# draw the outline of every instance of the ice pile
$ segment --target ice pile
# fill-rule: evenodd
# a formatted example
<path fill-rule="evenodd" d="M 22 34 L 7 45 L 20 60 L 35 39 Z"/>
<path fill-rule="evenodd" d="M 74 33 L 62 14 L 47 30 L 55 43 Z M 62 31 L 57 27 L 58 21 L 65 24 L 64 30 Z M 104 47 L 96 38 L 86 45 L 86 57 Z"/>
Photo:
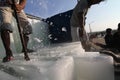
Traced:
<path fill-rule="evenodd" d="M 40 56 L 47 56 L 56 57 L 71 56 L 73 58 L 74 62 L 73 77 L 72 75 L 73 79 L 74 80 L 114 80 L 114 71 L 113 62 L 113 58 L 110 56 L 99 54 L 99 52 L 85 52 L 81 46 L 81 43 L 79 42 L 76 42 L 72 43 L 66 43 L 55 45 L 52 46 L 52 47 L 44 49 L 39 50 L 38 52 Z"/>

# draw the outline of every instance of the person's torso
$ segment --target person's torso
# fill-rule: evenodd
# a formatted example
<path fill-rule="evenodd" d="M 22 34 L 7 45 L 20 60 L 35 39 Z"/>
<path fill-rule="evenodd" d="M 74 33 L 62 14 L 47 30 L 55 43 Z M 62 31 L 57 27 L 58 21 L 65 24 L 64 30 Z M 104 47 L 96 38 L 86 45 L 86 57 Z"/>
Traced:
<path fill-rule="evenodd" d="M 108 33 L 105 37 L 105 41 L 108 43 L 111 43 L 113 38 L 113 35 L 108 35 Z"/>
<path fill-rule="evenodd" d="M 116 32 L 115 34 L 114 32 L 113 38 L 114 44 L 119 45 L 120 45 L 120 32 Z"/>

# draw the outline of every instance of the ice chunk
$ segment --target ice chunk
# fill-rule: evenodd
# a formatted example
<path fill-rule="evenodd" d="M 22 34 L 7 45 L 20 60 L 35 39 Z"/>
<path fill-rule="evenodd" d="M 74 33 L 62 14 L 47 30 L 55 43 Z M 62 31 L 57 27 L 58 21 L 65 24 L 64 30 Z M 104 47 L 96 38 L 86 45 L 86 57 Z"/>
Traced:
<path fill-rule="evenodd" d="M 90 56 L 74 57 L 75 67 L 75 75 L 74 73 L 75 79 L 73 80 L 114 80 L 114 71 L 113 62 L 113 58 L 109 56 L 105 56 L 102 55 L 98 56 Z"/>
<path fill-rule="evenodd" d="M 49 69 L 48 73 L 49 79 L 47 80 L 72 80 L 73 76 L 73 67 L 74 65 L 72 56 L 71 58 L 69 57 L 70 58 L 65 57 L 61 57 L 63 58 L 57 62 L 56 63 L 54 66 Z"/>
<path fill-rule="evenodd" d="M 74 66 L 73 58 L 71 57 L 45 57 L 35 56 L 31 56 L 31 61 L 27 62 L 22 60 L 16 60 L 12 61 L 9 63 L 4 64 L 4 63 L 2 64 L 1 62 L 0 68 L 2 65 L 2 67 L 0 71 L 1 72 L 2 69 L 4 72 L 0 73 L 0 79 L 1 80 L 17 80 L 17 79 L 24 80 L 72 80 L 73 64 Z M 8 76 L 10 79 L 5 78 L 5 76 Z M 33 59 L 36 57 L 36 60 Z M 4 75 L 3 77 L 1 76 Z M 16 79 L 14 79 L 15 77 Z"/>

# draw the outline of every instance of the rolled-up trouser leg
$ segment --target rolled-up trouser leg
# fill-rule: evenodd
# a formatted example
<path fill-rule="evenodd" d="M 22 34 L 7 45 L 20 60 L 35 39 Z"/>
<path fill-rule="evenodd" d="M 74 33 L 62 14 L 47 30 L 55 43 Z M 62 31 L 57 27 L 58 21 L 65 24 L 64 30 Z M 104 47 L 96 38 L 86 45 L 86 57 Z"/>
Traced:
<path fill-rule="evenodd" d="M 22 31 L 25 44 L 25 48 L 26 47 L 28 52 L 32 52 L 34 51 L 27 48 L 27 47 L 29 40 L 29 36 L 32 32 L 32 27 L 28 20 L 28 19 L 25 13 L 24 12 L 23 10 L 22 12 L 18 14 L 19 19 L 21 24 Z M 24 52 L 24 49 L 22 49 L 22 52 Z"/>
<path fill-rule="evenodd" d="M 11 8 L 7 7 L 9 8 L 4 7 L 6 8 L 0 8 L 0 32 L 4 30 L 9 30 L 7 31 L 13 32 L 12 25 L 11 27 L 12 16 L 12 12 Z"/>
<path fill-rule="evenodd" d="M 22 29 L 23 29 L 23 34 L 24 34 L 28 35 L 32 33 L 32 27 L 29 21 L 28 20 L 28 19 L 25 13 L 23 12 L 19 13 L 18 15 Z"/>

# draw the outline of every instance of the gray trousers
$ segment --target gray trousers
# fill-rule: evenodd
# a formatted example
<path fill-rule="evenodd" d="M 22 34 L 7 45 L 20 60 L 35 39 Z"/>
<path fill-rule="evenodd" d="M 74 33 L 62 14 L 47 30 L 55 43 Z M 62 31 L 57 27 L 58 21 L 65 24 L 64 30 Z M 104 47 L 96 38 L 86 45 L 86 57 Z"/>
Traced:
<path fill-rule="evenodd" d="M 5 30 L 9 30 L 7 31 L 13 32 L 13 29 L 11 23 L 13 15 L 14 17 L 13 10 L 10 8 L 12 7 L 0 7 L 0 31 Z M 20 25 L 22 29 L 24 35 L 25 34 L 31 34 L 32 32 L 32 27 L 30 23 L 28 21 L 26 14 L 25 15 L 24 11 L 20 11 L 22 12 L 18 13 L 18 15 L 20 22 L 21 25 Z"/>

